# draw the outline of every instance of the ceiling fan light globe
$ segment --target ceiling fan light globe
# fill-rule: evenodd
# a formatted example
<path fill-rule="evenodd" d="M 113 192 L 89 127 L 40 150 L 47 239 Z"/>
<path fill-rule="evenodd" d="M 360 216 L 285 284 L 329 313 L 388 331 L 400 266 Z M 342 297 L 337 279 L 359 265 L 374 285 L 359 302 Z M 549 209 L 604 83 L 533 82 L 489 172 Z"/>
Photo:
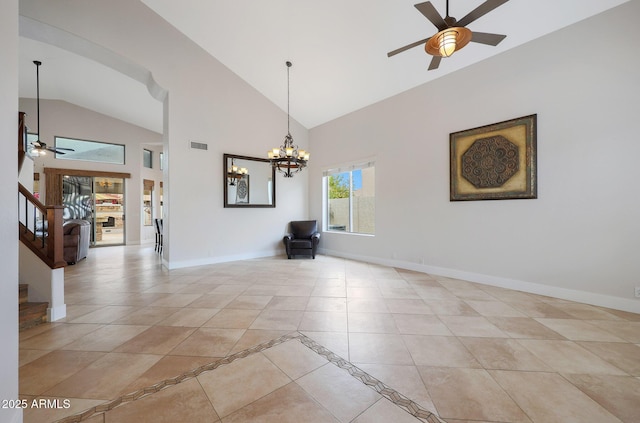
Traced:
<path fill-rule="evenodd" d="M 454 30 L 445 30 L 439 35 L 438 40 L 439 48 L 439 52 L 442 57 L 449 57 L 456 51 L 457 45 L 458 32 Z"/>
<path fill-rule="evenodd" d="M 460 50 L 470 42 L 472 37 L 472 32 L 468 29 L 464 27 L 452 27 L 439 32 L 430 38 L 425 45 L 425 51 L 429 54 L 433 56 L 449 57 L 455 52 Z M 442 45 L 444 51 L 441 50 L 441 42 L 447 45 Z M 451 45 L 452 41 L 455 45 Z M 452 36 L 454 41 L 451 40 Z"/>

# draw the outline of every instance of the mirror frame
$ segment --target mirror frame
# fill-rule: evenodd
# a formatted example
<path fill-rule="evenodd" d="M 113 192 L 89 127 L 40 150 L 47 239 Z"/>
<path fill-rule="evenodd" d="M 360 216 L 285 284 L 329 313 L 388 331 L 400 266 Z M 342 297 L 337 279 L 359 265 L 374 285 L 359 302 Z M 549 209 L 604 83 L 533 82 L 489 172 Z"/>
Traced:
<path fill-rule="evenodd" d="M 268 159 L 246 156 L 224 153 L 223 156 L 223 183 L 224 187 L 223 192 L 224 208 L 276 208 L 276 180 L 275 169 L 270 164 L 270 160 Z M 250 161 L 263 162 L 267 164 L 271 167 L 272 187 L 271 204 L 230 204 L 228 201 L 228 186 L 227 173 L 228 161 L 229 159 L 248 160 Z"/>

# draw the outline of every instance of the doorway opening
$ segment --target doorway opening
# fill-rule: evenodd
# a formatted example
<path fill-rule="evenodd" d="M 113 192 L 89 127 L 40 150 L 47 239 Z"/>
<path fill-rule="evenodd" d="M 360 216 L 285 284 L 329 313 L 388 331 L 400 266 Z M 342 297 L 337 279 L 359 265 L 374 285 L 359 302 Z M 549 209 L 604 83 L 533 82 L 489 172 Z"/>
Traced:
<path fill-rule="evenodd" d="M 63 219 L 82 219 L 90 222 L 92 229 L 90 242 L 92 246 L 119 245 L 125 245 L 125 189 L 124 178 L 99 176 L 64 175 L 62 179 L 62 192 L 64 211 Z"/>

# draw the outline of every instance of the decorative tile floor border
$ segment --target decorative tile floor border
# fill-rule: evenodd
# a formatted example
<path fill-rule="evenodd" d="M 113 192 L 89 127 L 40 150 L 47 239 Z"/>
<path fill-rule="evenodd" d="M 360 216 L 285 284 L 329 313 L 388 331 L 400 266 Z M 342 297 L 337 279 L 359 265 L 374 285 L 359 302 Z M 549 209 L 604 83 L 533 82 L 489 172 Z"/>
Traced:
<path fill-rule="evenodd" d="M 389 387 L 380 381 L 334 353 L 304 335 L 299 334 L 298 338 L 302 344 L 306 346 L 318 354 L 324 357 L 330 362 L 340 368 L 348 371 L 350 375 L 354 377 L 373 389 L 399 407 L 403 409 L 418 419 L 425 422 L 432 423 L 445 423 L 431 412 L 423 408 L 416 403 L 392 388 Z"/>
<path fill-rule="evenodd" d="M 96 415 L 110 411 L 119 406 L 148 396 L 167 388 L 198 376 L 204 372 L 210 371 L 239 359 L 261 352 L 278 345 L 296 339 L 317 354 L 326 358 L 329 362 L 346 371 L 352 376 L 371 388 L 393 403 L 421 421 L 431 423 L 445 423 L 433 413 L 425 409 L 402 394 L 373 377 L 346 360 L 299 332 L 294 332 L 225 357 L 216 361 L 186 372 L 173 378 L 167 379 L 151 386 L 140 389 L 111 401 L 91 408 L 83 412 L 60 419 L 55 423 L 78 423 Z"/>

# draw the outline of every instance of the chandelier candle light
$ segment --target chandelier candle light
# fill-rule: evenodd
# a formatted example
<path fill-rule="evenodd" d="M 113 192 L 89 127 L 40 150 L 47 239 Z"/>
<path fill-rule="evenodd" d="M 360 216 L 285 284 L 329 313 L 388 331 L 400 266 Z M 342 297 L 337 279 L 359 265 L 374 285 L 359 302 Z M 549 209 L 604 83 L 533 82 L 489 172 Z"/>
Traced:
<path fill-rule="evenodd" d="M 288 132 L 284 139 L 284 144 L 278 148 L 274 148 L 267 153 L 272 166 L 280 172 L 284 174 L 284 177 L 293 177 L 293 174 L 303 169 L 307 164 L 310 154 L 296 145 L 290 132 L 290 107 L 289 94 L 290 88 L 289 71 L 292 64 L 290 61 L 286 61 L 287 71 L 287 122 Z"/>
<path fill-rule="evenodd" d="M 228 180 L 230 186 L 236 186 L 236 180 L 240 180 L 243 176 L 248 174 L 248 168 L 240 168 L 234 164 L 233 158 L 230 166 L 227 170 L 227 174 Z"/>

